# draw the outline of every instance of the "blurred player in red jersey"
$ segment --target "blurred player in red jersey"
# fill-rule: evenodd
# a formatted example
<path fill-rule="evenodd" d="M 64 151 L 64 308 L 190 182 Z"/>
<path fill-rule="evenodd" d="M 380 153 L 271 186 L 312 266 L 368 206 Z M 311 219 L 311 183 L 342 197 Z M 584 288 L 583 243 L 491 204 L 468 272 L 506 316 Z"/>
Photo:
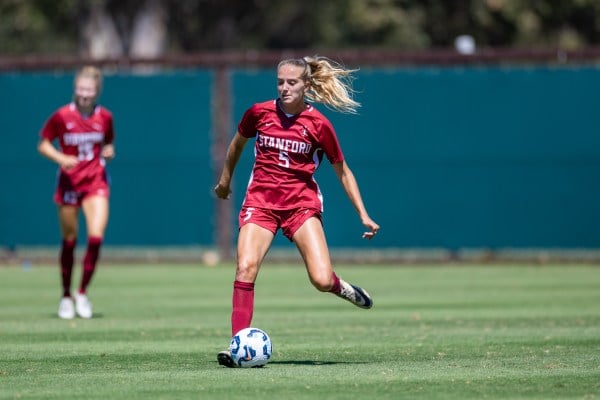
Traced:
<path fill-rule="evenodd" d="M 262 262 L 278 230 L 296 245 L 303 259 L 311 282 L 319 291 L 332 293 L 362 308 L 371 308 L 374 302 L 366 291 L 339 278 L 333 270 L 321 218 L 323 208 L 321 192 L 313 176 L 324 156 L 328 159 L 367 231 L 362 236 L 371 240 L 379 230 L 379 225 L 370 218 L 363 203 L 356 180 L 345 159 L 332 124 L 326 117 L 305 100 L 322 103 L 337 111 L 354 113 L 359 105 L 352 97 L 351 81 L 353 72 L 324 57 L 306 57 L 281 61 L 277 68 L 278 99 L 255 104 L 246 111 L 229 146 L 220 179 L 214 190 L 220 199 L 229 199 L 232 173 L 249 138 L 255 138 L 255 163 L 238 220 L 240 226 L 237 247 L 237 267 L 233 289 L 231 322 L 233 335 L 242 329 L 250 326 L 254 305 L 254 285 Z M 235 366 L 228 350 L 217 355 L 219 364 L 229 367 Z"/>
<path fill-rule="evenodd" d="M 105 160 L 110 160 L 115 157 L 113 119 L 110 111 L 96 103 L 102 87 L 102 73 L 97 67 L 87 66 L 79 70 L 75 76 L 73 101 L 54 112 L 46 122 L 40 133 L 41 139 L 37 148 L 41 154 L 59 165 L 57 184 L 54 200 L 58 207 L 58 214 L 62 236 L 62 243 L 60 261 L 63 296 L 60 301 L 58 313 L 59 317 L 65 319 L 72 319 L 76 314 L 82 318 L 92 318 L 92 306 L 86 294 L 87 289 L 95 270 L 109 215 L 109 181 L 105 167 Z M 83 261 L 83 271 L 79 289 L 71 296 L 71 279 L 78 232 L 78 217 L 80 207 L 84 213 L 88 239 L 87 248 Z M 53 145 L 54 140 L 58 140 L 58 148 Z"/>

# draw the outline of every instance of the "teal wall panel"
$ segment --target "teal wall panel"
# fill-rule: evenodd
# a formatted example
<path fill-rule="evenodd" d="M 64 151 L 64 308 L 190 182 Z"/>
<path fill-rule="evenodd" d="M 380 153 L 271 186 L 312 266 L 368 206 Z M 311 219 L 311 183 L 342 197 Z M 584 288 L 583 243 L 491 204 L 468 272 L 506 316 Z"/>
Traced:
<path fill-rule="evenodd" d="M 491 247 L 523 247 L 600 248 L 600 155 L 599 114 L 600 68 L 588 67 L 428 67 L 361 70 L 355 83 L 362 106 L 359 115 L 342 115 L 318 106 L 333 122 L 349 163 L 358 180 L 369 212 L 382 227 L 379 237 L 370 242 L 360 239 L 363 228 L 328 163 L 323 163 L 316 176 L 325 197 L 324 223 L 329 242 L 332 247 Z M 216 220 L 211 192 L 214 181 L 210 158 L 212 124 L 211 109 L 212 72 L 206 69 L 143 75 L 129 74 L 108 75 L 101 99 L 115 114 L 117 157 L 109 166 L 112 182 L 111 217 L 105 242 L 114 245 L 213 245 Z M 0 124 L 4 138 L 0 151 L 0 245 L 45 245 L 58 243 L 58 226 L 52 197 L 56 167 L 36 153 L 39 129 L 51 112 L 71 98 L 72 73 L 4 73 L 0 75 Z M 232 70 L 232 127 L 236 126 L 243 113 L 253 103 L 277 97 L 275 69 Z M 250 142 L 235 173 L 232 204 L 237 215 L 254 159 Z M 280 234 L 274 245 L 290 246 Z M 229 227 L 235 238 L 236 225 Z"/>
<path fill-rule="evenodd" d="M 357 117 L 324 111 L 336 128 L 348 161 L 358 180 L 371 216 L 383 227 L 376 241 L 367 242 L 359 238 L 363 228 L 326 162 L 316 174 L 325 196 L 325 226 L 330 244 L 336 247 L 446 247 L 600 247 L 600 191 L 600 136 L 597 132 L 600 121 L 599 105 L 600 70 L 596 68 L 550 68 L 542 67 L 432 68 L 361 70 L 356 81 L 357 98 L 363 105 Z M 235 114 L 238 119 L 250 103 L 275 97 L 275 71 L 238 71 L 235 80 Z"/>
<path fill-rule="evenodd" d="M 116 159 L 107 166 L 112 181 L 111 215 L 106 234 L 106 243 L 116 245 L 211 245 L 213 240 L 214 224 L 213 200 L 209 191 L 213 180 L 210 161 L 211 114 L 210 105 L 212 72 L 199 70 L 150 75 L 107 75 L 100 103 L 105 105 L 114 113 L 116 136 Z M 59 235 L 55 207 L 51 199 L 55 184 L 56 165 L 38 155 L 36 148 L 39 130 L 47 117 L 59 106 L 69 101 L 72 93 L 72 74 L 0 74 L 0 124 L 4 132 L 4 146 L 0 147 L 0 166 L 3 188 L 0 203 L 0 245 L 45 245 L 58 243 Z M 85 230 L 79 237 L 85 239 Z"/>

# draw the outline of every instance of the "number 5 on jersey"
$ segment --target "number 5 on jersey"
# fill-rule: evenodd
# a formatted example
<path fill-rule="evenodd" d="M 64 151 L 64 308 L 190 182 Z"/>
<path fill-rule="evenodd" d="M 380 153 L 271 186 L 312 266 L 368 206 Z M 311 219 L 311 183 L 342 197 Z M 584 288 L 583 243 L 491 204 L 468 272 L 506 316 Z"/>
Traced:
<path fill-rule="evenodd" d="M 280 151 L 279 154 L 279 160 L 281 160 L 282 161 L 277 164 L 280 166 L 282 166 L 286 168 L 289 168 L 289 156 L 287 151 Z"/>

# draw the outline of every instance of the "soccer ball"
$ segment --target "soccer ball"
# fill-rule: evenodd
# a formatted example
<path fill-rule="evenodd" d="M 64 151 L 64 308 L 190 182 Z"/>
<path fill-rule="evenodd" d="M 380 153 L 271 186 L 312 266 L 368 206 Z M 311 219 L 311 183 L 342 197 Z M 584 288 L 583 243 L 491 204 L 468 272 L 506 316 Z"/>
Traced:
<path fill-rule="evenodd" d="M 241 330 L 232 337 L 230 345 L 231 356 L 236 366 L 244 368 L 261 367 L 267 364 L 270 360 L 272 353 L 272 345 L 271 340 L 267 334 L 261 329 L 249 327 Z"/>

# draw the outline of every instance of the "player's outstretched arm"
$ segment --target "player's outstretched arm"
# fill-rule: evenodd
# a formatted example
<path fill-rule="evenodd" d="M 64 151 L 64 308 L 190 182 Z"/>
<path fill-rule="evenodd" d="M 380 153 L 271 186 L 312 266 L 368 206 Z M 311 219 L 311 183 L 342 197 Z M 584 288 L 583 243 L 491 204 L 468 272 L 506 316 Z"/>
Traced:
<path fill-rule="evenodd" d="M 357 182 L 351 170 L 345 160 L 339 163 L 333 164 L 333 168 L 352 204 L 356 210 L 363 224 L 367 229 L 369 230 L 363 233 L 362 237 L 370 240 L 375 236 L 380 228 L 378 224 L 369 217 L 363 202 Z"/>
<path fill-rule="evenodd" d="M 219 181 L 215 187 L 214 191 L 217 197 L 223 199 L 228 199 L 231 193 L 230 185 L 233 173 L 245 146 L 248 140 L 237 132 L 236 133 L 229 144 L 222 172 Z"/>

